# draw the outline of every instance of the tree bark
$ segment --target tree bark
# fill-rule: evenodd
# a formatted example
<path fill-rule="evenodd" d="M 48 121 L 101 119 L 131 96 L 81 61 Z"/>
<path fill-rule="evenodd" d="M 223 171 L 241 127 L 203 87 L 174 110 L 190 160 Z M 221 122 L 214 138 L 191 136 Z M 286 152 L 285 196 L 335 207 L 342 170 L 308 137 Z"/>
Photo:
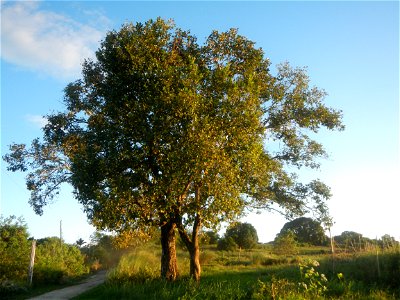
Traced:
<path fill-rule="evenodd" d="M 199 233 L 201 225 L 201 218 L 199 213 L 195 216 L 195 221 L 193 225 L 193 229 L 191 243 L 189 251 L 190 253 L 190 276 L 197 281 L 200 281 L 201 270 L 200 261 L 199 237 Z"/>
<path fill-rule="evenodd" d="M 185 244 L 190 256 L 190 276 L 196 281 L 200 281 L 201 271 L 200 259 L 199 236 L 199 232 L 201 225 L 201 219 L 198 213 L 195 218 L 195 223 L 194 221 L 193 228 L 192 237 L 190 238 L 182 224 L 178 224 L 179 233 L 181 237 Z"/>
<path fill-rule="evenodd" d="M 165 224 L 161 226 L 161 243 L 162 247 L 161 264 L 161 277 L 169 281 L 175 281 L 179 274 L 177 266 L 176 251 L 176 245 L 175 232 L 176 224 L 170 221 L 165 223 Z"/>

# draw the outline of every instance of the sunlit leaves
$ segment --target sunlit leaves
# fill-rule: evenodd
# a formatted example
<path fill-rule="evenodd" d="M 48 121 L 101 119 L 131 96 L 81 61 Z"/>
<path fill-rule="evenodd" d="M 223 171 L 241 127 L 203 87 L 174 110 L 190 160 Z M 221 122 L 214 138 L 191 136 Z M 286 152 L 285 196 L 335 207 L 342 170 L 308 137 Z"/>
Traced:
<path fill-rule="evenodd" d="M 11 171 L 33 170 L 27 177 L 28 188 L 32 191 L 31 203 L 38 213 L 55 196 L 62 182 L 71 183 L 90 220 L 99 228 L 126 231 L 160 225 L 167 221 L 179 223 L 184 226 L 202 223 L 205 227 L 216 227 L 221 221 L 237 218 L 245 208 L 274 209 L 277 205 L 288 216 L 300 215 L 308 211 L 326 212 L 325 201 L 330 197 L 327 187 L 316 181 L 306 184 L 299 183 L 297 177 L 289 173 L 287 166 L 319 168 L 319 158 L 327 156 L 322 146 L 310 136 L 323 127 L 342 130 L 341 113 L 324 105 L 325 91 L 311 86 L 305 69 L 292 67 L 287 63 L 279 65 L 275 75 L 271 74 L 269 61 L 262 50 L 235 29 L 224 32 L 213 31 L 203 45 L 199 45 L 194 35 L 175 27 L 174 23 L 157 19 L 142 23 L 124 25 L 120 30 L 109 32 L 96 53 L 97 60 L 84 61 L 81 79 L 71 83 L 65 89 L 64 105 L 67 111 L 47 116 L 43 142 L 36 139 L 29 150 L 23 145 L 13 145 L 5 158 Z M 277 140 L 281 144 L 278 148 L 273 146 Z"/>

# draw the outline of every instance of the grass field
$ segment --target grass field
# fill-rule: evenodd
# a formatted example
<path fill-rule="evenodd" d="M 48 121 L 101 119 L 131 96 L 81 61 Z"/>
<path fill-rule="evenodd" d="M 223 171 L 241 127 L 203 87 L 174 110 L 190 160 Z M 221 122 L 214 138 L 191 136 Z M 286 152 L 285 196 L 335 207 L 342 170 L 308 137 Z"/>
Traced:
<path fill-rule="evenodd" d="M 159 278 L 159 268 L 160 250 L 158 245 L 147 245 L 133 251 L 122 258 L 118 266 L 109 272 L 108 279 L 106 283 L 76 298 L 77 299 L 234 299 L 400 299 L 400 250 L 392 248 L 380 252 L 377 257 L 376 252 L 348 253 L 336 254 L 333 260 L 328 248 L 320 247 L 301 248 L 298 256 L 278 256 L 271 253 L 271 249 L 266 245 L 250 251 L 232 252 L 221 252 L 210 246 L 202 250 L 201 257 L 203 271 L 200 283 L 196 283 L 188 277 L 189 267 L 189 259 L 184 251 L 178 251 L 178 263 L 180 271 L 180 278 L 175 282 L 167 282 Z"/>

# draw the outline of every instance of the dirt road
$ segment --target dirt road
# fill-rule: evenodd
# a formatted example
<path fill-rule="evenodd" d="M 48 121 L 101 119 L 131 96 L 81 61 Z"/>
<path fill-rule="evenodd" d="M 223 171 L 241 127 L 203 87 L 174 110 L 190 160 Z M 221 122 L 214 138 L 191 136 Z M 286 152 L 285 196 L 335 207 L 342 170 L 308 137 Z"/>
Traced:
<path fill-rule="evenodd" d="M 106 271 L 101 271 L 96 274 L 91 276 L 82 283 L 80 284 L 49 292 L 45 294 L 28 299 L 29 300 L 51 299 L 55 299 L 59 300 L 64 299 L 70 299 L 90 289 L 103 283 L 106 277 Z"/>

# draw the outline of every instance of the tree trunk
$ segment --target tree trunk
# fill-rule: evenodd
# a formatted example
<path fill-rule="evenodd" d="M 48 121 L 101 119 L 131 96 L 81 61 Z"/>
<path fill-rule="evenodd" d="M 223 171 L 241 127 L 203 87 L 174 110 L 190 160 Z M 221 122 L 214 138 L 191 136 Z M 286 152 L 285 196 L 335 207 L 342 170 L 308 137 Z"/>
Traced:
<path fill-rule="evenodd" d="M 175 232 L 176 224 L 172 222 L 167 222 L 161 226 L 161 243 L 162 247 L 161 264 L 161 277 L 169 281 L 174 281 L 179 276 L 178 272 L 176 254 L 176 245 Z"/>
<path fill-rule="evenodd" d="M 177 218 L 177 227 L 180 235 L 190 255 L 190 276 L 198 282 L 200 279 L 201 274 L 200 257 L 199 238 L 199 234 L 202 222 L 200 211 L 197 211 L 194 221 L 193 226 L 192 236 L 190 237 L 186 231 L 185 226 L 184 226 L 181 218 L 178 213 L 176 214 Z M 200 186 L 197 186 L 195 190 L 195 200 L 199 207 L 200 210 Z"/>
<path fill-rule="evenodd" d="M 189 250 L 190 256 L 190 276 L 196 281 L 200 281 L 201 272 L 200 257 L 200 252 L 198 240 L 198 236 L 192 243 L 190 251 Z"/>
<path fill-rule="evenodd" d="M 182 224 L 178 224 L 179 233 L 187 248 L 190 255 L 190 276 L 197 281 L 200 281 L 201 271 L 200 259 L 199 236 L 199 232 L 201 225 L 201 219 L 199 214 L 197 214 L 195 220 L 193 227 L 192 237 L 190 238 Z"/>

